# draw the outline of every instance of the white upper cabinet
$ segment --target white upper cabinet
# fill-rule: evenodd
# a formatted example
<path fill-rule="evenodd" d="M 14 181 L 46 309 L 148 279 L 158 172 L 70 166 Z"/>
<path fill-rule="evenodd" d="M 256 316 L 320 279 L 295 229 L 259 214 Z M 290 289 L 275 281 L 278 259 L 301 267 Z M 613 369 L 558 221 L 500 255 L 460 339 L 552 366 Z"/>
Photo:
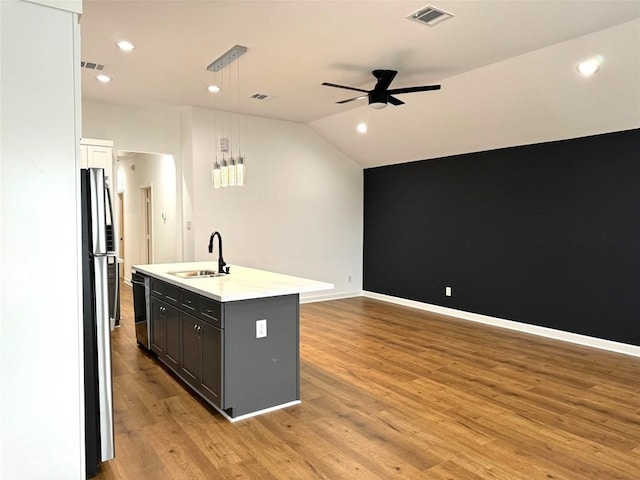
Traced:
<path fill-rule="evenodd" d="M 82 138 L 80 142 L 81 148 L 81 168 L 103 168 L 105 171 L 105 176 L 109 178 L 112 189 L 115 187 L 115 180 L 113 176 L 113 141 L 107 140 L 92 139 Z"/>

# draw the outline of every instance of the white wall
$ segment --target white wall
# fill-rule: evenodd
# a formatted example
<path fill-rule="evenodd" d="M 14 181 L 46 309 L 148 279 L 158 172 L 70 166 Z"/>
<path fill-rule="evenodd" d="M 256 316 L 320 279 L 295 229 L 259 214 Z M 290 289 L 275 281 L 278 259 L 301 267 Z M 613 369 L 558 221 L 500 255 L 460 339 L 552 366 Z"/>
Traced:
<path fill-rule="evenodd" d="M 182 191 L 181 132 L 181 117 L 180 112 L 155 109 L 148 109 L 124 106 L 94 103 L 84 101 L 82 105 L 82 131 L 83 137 L 110 140 L 114 142 L 114 153 L 120 150 L 128 151 L 171 155 L 175 163 L 176 173 L 176 184 L 175 189 L 177 201 L 176 220 L 176 225 L 182 225 Z M 182 229 L 177 229 L 176 240 L 173 261 L 183 261 L 183 246 Z M 130 277 L 130 268 L 125 266 L 125 277 Z"/>
<path fill-rule="evenodd" d="M 2 0 L 0 4 L 1 27 L 0 121 L 0 269 L 2 273 L 0 291 L 0 479 L 47 478 L 84 479 L 84 428 L 80 254 L 79 180 L 79 39 L 76 13 L 14 0 Z"/>
<path fill-rule="evenodd" d="M 171 154 L 179 163 L 181 146 L 180 141 L 180 112 L 141 108 L 97 103 L 82 101 L 82 133 L 84 138 L 93 138 L 114 140 L 114 149 L 141 152 Z"/>
<path fill-rule="evenodd" d="M 343 295 L 360 292 L 362 287 L 362 254 L 363 190 L 362 169 L 305 125 L 250 116 L 238 116 L 243 149 L 247 165 L 247 183 L 245 187 L 214 191 L 210 182 L 210 170 L 215 144 L 214 111 L 200 108 L 185 109 L 180 113 L 89 103 L 83 103 L 83 135 L 114 140 L 117 149 L 152 152 L 179 153 L 176 157 L 178 210 L 176 215 L 182 259 L 188 261 L 212 259 L 207 250 L 209 236 L 214 229 L 223 233 L 225 258 L 228 263 L 275 271 L 335 283 L 336 289 L 330 294 Z M 190 222 L 192 230 L 186 228 Z"/>
<path fill-rule="evenodd" d="M 177 223 L 176 170 L 172 155 L 137 154 L 129 157 L 120 157 L 116 169 L 118 191 L 124 195 L 124 276 L 127 281 L 131 280 L 131 265 L 148 263 L 144 260 L 143 225 L 144 219 L 143 212 L 142 189 L 150 186 L 152 190 L 152 221 L 154 235 L 152 245 L 153 263 L 173 263 L 177 261 L 176 255 Z"/>
<path fill-rule="evenodd" d="M 224 256 L 227 263 L 252 267 L 334 283 L 334 294 L 347 294 L 361 291 L 362 285 L 363 178 L 361 168 L 303 124 L 248 116 L 238 116 L 242 149 L 246 159 L 246 186 L 213 190 L 210 173 L 215 143 L 215 113 L 211 110 L 194 108 L 192 113 L 193 215 L 195 260 L 208 260 L 213 258 L 207 251 L 209 236 L 216 229 L 222 233 L 224 241 Z"/>
<path fill-rule="evenodd" d="M 194 261 L 195 256 L 194 249 L 194 238 L 192 225 L 193 221 L 192 187 L 193 171 L 193 144 L 192 131 L 193 125 L 192 116 L 192 110 L 190 109 L 182 113 L 181 118 L 181 136 L 182 158 L 187 159 L 182 165 L 181 185 L 182 215 L 183 222 L 181 226 L 183 241 L 183 261 Z"/>

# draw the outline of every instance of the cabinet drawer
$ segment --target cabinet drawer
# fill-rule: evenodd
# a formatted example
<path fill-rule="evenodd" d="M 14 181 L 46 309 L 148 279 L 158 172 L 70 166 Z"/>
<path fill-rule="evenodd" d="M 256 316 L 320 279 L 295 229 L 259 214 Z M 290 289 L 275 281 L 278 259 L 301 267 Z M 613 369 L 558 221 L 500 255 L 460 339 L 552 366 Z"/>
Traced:
<path fill-rule="evenodd" d="M 151 279 L 150 285 L 151 291 L 151 295 L 155 296 L 159 298 L 163 298 L 165 297 L 166 289 L 167 284 L 159 280 L 152 278 Z"/>
<path fill-rule="evenodd" d="M 199 316 L 200 318 L 210 324 L 219 328 L 223 328 L 221 303 L 211 299 L 203 298 L 201 302 Z"/>
<path fill-rule="evenodd" d="M 169 303 L 176 305 L 179 305 L 180 293 L 180 288 L 157 279 L 151 278 L 151 295 L 162 299 Z"/>
<path fill-rule="evenodd" d="M 181 289 L 180 288 L 170 284 L 165 284 L 165 300 L 169 303 L 176 305 L 180 305 L 180 293 Z"/>
<path fill-rule="evenodd" d="M 192 314 L 192 315 L 196 315 L 199 310 L 200 310 L 201 296 L 194 293 L 183 290 L 179 293 L 181 293 L 181 306 L 183 310 Z"/>
<path fill-rule="evenodd" d="M 183 290 L 181 293 L 181 308 L 185 311 L 210 324 L 219 328 L 222 328 L 222 311 L 220 303 L 197 294 Z"/>

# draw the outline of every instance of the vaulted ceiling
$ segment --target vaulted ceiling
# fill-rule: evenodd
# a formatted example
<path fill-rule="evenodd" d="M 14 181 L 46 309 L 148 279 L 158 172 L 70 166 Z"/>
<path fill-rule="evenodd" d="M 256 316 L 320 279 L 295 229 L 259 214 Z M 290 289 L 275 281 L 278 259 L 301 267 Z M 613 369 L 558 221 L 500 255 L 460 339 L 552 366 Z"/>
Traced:
<path fill-rule="evenodd" d="M 640 126 L 640 1 L 358 1 L 152 1 L 85 0 L 81 26 L 82 60 L 103 65 L 113 80 L 105 85 L 95 80 L 96 71 L 82 69 L 83 101 L 173 109 L 195 106 L 305 123 L 365 168 L 464 152 Z M 363 99 L 344 104 L 335 103 L 358 93 L 320 85 L 325 81 L 368 90 L 374 87 L 373 69 L 398 69 L 392 88 L 441 83 L 442 90 L 401 95 L 406 104 L 373 111 Z M 454 15 L 433 27 L 406 18 L 428 4 Z M 236 44 L 248 48 L 241 58 L 215 74 L 206 67 Z M 576 73 L 577 62 L 596 55 L 603 62 L 599 74 L 587 79 Z M 121 52 L 114 44 L 124 38 L 137 46 L 132 52 Z M 356 125 L 364 121 L 368 126 L 367 134 L 356 133 Z M 214 82 L 224 89 L 215 95 L 206 90 Z M 254 93 L 270 96 L 266 101 L 250 98 Z"/>

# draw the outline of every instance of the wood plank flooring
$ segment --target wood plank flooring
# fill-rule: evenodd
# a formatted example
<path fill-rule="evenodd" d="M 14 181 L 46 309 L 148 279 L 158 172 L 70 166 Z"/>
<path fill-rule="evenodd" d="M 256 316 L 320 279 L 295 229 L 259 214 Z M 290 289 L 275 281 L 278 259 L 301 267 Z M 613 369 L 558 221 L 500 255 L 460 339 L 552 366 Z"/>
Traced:
<path fill-rule="evenodd" d="M 525 480 L 640 479 L 640 359 L 480 325 L 368 299 L 357 298 L 301 305 L 301 405 L 231 424 L 188 390 L 150 355 L 136 347 L 130 286 L 122 285 L 122 326 L 113 335 L 113 352 L 116 458 L 104 464 L 97 479 L 283 479 L 404 479 L 455 480 L 508 479 Z"/>

